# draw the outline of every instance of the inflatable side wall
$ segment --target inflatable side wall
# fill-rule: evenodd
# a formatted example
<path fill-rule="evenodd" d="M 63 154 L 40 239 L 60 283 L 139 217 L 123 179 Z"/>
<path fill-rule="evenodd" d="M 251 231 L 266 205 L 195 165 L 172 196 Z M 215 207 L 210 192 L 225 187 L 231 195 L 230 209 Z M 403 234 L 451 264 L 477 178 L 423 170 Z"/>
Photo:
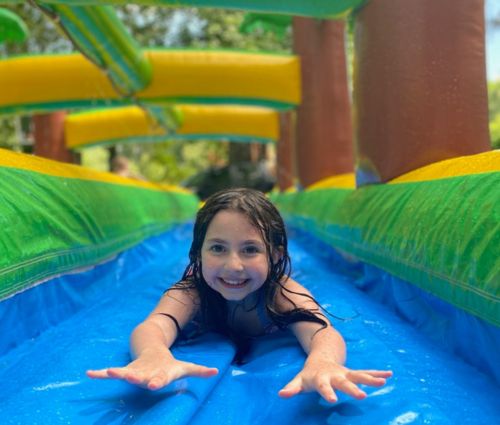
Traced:
<path fill-rule="evenodd" d="M 191 193 L 178 188 L 158 185 L 93 171 L 80 167 L 7 151 L 1 149 L 0 154 L 0 246 L 0 300 L 7 298 L 44 280 L 64 273 L 97 264 L 137 244 L 147 238 L 165 231 L 175 224 L 191 220 L 198 206 L 198 198 Z"/>
<path fill-rule="evenodd" d="M 371 268 L 369 273 L 376 271 L 386 276 L 381 280 L 393 288 L 372 288 L 366 278 L 359 285 L 368 291 L 378 292 L 378 298 L 393 305 L 419 327 L 428 329 L 436 339 L 440 339 L 484 370 L 500 379 L 496 355 L 500 348 L 500 258 L 499 254 L 500 238 L 500 151 L 442 161 L 407 174 L 385 185 L 370 185 L 356 189 L 321 187 L 300 192 L 274 195 L 274 200 L 291 226 L 307 231 L 333 247 L 351 261 L 361 261 Z M 405 302 L 415 297 L 423 302 L 411 312 Z M 407 283 L 409 292 L 401 298 L 401 287 Z M 470 355 L 471 344 L 483 347 Z"/>

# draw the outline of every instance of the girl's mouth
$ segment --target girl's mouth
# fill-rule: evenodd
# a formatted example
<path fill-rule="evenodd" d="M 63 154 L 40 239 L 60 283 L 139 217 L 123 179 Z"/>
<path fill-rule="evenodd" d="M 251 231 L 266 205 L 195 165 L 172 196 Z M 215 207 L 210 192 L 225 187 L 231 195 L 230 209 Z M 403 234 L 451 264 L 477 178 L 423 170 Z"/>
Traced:
<path fill-rule="evenodd" d="M 235 289 L 244 287 L 248 282 L 250 280 L 246 279 L 242 280 L 240 279 L 236 280 L 232 280 L 228 279 L 218 278 L 218 279 L 222 286 L 226 287 L 227 288 L 233 288 Z"/>

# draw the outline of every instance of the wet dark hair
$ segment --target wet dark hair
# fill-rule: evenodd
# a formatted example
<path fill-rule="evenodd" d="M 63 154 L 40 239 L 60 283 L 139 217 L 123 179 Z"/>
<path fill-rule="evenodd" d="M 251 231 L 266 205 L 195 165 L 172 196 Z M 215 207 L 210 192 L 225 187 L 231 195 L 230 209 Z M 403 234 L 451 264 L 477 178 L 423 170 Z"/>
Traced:
<path fill-rule="evenodd" d="M 189 254 L 190 262 L 185 271 L 183 279 L 189 276 L 194 276 L 195 280 L 203 281 L 201 270 L 201 249 L 210 223 L 218 212 L 226 210 L 235 211 L 243 214 L 260 233 L 266 247 L 270 265 L 267 280 L 279 282 L 290 274 L 291 264 L 287 248 L 288 244 L 285 226 L 281 216 L 276 208 L 261 191 L 250 189 L 241 188 L 221 191 L 208 198 L 204 206 L 198 211 L 193 232 L 193 238 Z M 273 258 L 273 252 L 279 248 L 282 254 L 278 262 L 274 263 Z"/>
<path fill-rule="evenodd" d="M 267 278 L 261 289 L 263 294 L 267 313 L 272 322 L 280 329 L 284 329 L 291 324 L 300 321 L 309 321 L 319 323 L 325 328 L 328 324 L 322 317 L 321 309 L 317 303 L 319 309 L 312 311 L 297 307 L 286 294 L 292 292 L 283 285 L 291 272 L 291 262 L 288 252 L 288 242 L 285 224 L 279 212 L 265 194 L 256 190 L 244 188 L 237 188 L 218 192 L 209 197 L 204 205 L 197 214 L 193 232 L 193 238 L 189 253 L 189 262 L 180 281 L 171 289 L 195 289 L 198 295 L 200 306 L 200 316 L 203 328 L 216 331 L 229 336 L 241 350 L 244 343 L 240 335 L 235 335 L 227 323 L 227 317 L 228 313 L 226 300 L 206 283 L 202 274 L 201 251 L 208 228 L 212 220 L 218 212 L 227 210 L 242 213 L 260 233 L 265 244 L 268 257 L 269 268 Z M 278 289 L 294 308 L 289 311 L 281 313 L 273 303 Z M 280 252 L 279 259 L 275 263 L 273 253 Z M 314 299 L 306 294 L 299 294 L 310 299 Z"/>

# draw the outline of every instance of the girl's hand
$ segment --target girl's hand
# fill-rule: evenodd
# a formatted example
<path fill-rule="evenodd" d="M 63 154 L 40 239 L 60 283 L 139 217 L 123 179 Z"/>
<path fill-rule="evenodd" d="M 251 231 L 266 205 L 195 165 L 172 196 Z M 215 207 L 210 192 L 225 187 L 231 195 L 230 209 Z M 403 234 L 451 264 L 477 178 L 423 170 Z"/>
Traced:
<path fill-rule="evenodd" d="M 378 387 L 385 385 L 386 379 L 393 375 L 391 371 L 366 370 L 352 370 L 330 360 L 322 360 L 310 361 L 308 360 L 301 371 L 282 389 L 279 391 L 279 395 L 284 398 L 289 398 L 303 392 L 317 391 L 327 402 L 334 403 L 338 400 L 334 390 L 339 390 L 357 399 L 363 399 L 368 395 L 357 386 L 361 384 Z"/>
<path fill-rule="evenodd" d="M 124 367 L 109 368 L 98 370 L 87 370 L 87 376 L 96 379 L 120 379 L 135 385 L 152 390 L 157 390 L 166 386 L 175 380 L 185 377 L 191 376 L 202 377 L 210 377 L 216 375 L 219 371 L 215 368 L 211 368 L 196 364 L 177 360 L 172 356 L 165 356 L 165 352 L 159 353 L 150 352 L 144 354 Z"/>

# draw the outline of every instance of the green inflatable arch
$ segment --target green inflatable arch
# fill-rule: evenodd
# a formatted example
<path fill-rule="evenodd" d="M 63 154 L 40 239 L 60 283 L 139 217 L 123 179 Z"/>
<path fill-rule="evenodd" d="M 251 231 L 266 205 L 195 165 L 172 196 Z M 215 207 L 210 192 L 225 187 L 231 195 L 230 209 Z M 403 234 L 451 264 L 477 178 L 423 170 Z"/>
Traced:
<path fill-rule="evenodd" d="M 42 4 L 64 4 L 77 6 L 88 5 L 121 5 L 131 3 L 144 5 L 167 6 L 209 7 L 220 8 L 235 9 L 267 13 L 277 13 L 320 18 L 337 18 L 349 12 L 363 4 L 367 0 L 335 0 L 331 1 L 319 0 L 290 0 L 284 1 L 276 0 L 272 1 L 262 0 L 154 0 L 138 0 L 131 2 L 124 0 L 48 0 L 41 2 L 36 2 Z M 23 1 L 9 0 L 1 0 L 0 4 L 16 3 L 20 3 Z"/>

